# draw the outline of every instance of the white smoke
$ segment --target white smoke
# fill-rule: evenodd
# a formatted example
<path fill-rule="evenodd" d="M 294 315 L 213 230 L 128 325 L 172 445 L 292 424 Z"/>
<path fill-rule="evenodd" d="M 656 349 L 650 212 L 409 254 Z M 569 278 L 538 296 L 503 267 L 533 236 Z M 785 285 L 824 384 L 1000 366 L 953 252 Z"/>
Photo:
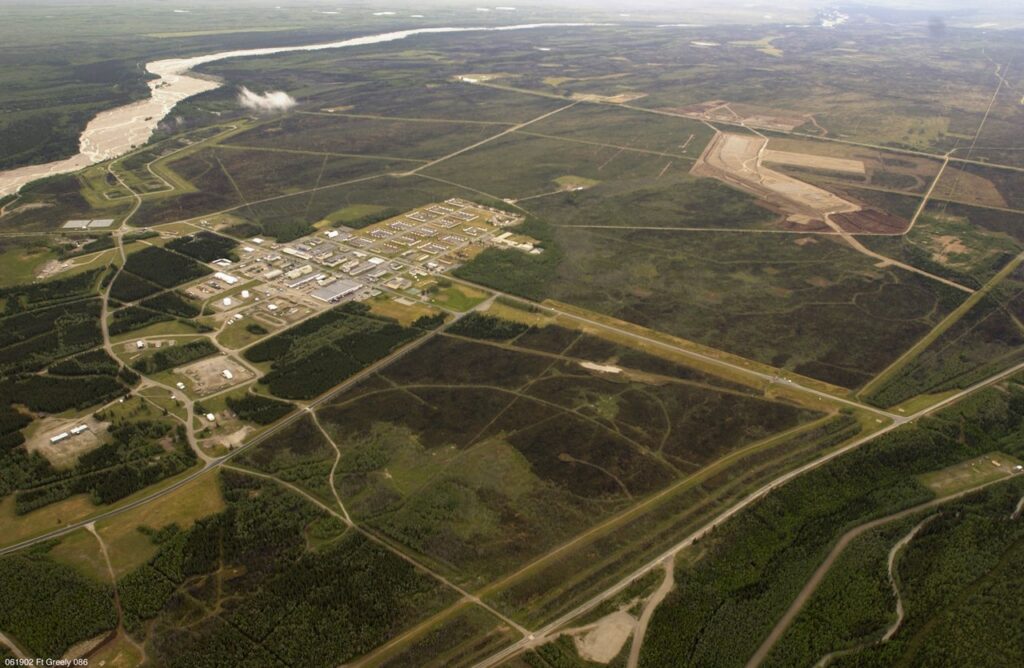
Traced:
<path fill-rule="evenodd" d="M 269 91 L 262 94 L 255 93 L 243 86 L 239 90 L 238 101 L 244 107 L 259 112 L 271 113 L 287 110 L 297 105 L 296 100 L 288 94 L 282 91 Z"/>

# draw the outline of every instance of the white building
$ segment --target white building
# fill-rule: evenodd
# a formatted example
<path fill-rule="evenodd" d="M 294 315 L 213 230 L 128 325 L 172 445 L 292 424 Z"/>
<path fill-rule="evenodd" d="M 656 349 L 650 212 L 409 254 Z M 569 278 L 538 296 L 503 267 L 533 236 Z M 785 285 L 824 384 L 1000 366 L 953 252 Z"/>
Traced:
<path fill-rule="evenodd" d="M 214 275 L 215 278 L 229 285 L 234 285 L 238 283 L 239 279 L 236 277 L 226 273 L 218 271 Z"/>

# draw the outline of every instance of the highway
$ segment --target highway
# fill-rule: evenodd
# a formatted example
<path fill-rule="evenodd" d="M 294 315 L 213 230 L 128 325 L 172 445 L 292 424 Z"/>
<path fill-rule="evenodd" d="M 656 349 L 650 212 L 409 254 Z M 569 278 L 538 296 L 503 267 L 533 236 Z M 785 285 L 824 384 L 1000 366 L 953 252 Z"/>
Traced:
<path fill-rule="evenodd" d="M 886 427 L 870 435 L 856 440 L 817 459 L 779 476 L 741 500 L 683 540 L 648 562 L 612 586 L 524 638 L 477 664 L 476 668 L 486 668 L 497 665 L 521 651 L 544 644 L 558 634 L 561 629 L 580 616 L 589 612 L 602 602 L 616 595 L 637 580 L 653 570 L 662 566 L 667 559 L 674 559 L 679 552 L 691 546 L 709 532 L 722 525 L 734 516 L 758 502 L 772 492 L 798 477 L 816 469 L 898 428 L 904 424 L 949 407 L 964 398 L 1024 370 L 1023 362 L 957 393 L 934 405 Z"/>
<path fill-rule="evenodd" d="M 99 522 L 132 510 L 167 496 L 212 470 L 222 466 L 235 457 L 272 437 L 304 416 L 307 410 L 311 410 L 332 400 L 377 371 L 418 349 L 459 320 L 463 315 L 458 315 L 447 324 L 426 334 L 362 370 L 317 399 L 298 408 L 290 415 L 244 445 L 223 456 L 209 459 L 202 467 L 167 486 L 128 503 L 67 525 L 63 527 L 0 549 L 0 556 L 18 551 L 39 543 L 61 537 L 94 522 Z M 490 302 L 484 302 L 479 308 Z"/>
<path fill-rule="evenodd" d="M 487 287 L 449 275 L 450 280 L 479 290 L 483 290 L 557 314 L 558 316 L 623 336 L 708 364 L 739 373 L 773 384 L 779 384 L 791 389 L 813 396 L 824 401 L 835 402 L 853 408 L 866 411 L 891 420 L 898 424 L 907 422 L 910 418 L 853 400 L 807 386 L 796 380 L 753 369 L 670 343 L 567 311 L 547 303 L 537 302 Z"/>

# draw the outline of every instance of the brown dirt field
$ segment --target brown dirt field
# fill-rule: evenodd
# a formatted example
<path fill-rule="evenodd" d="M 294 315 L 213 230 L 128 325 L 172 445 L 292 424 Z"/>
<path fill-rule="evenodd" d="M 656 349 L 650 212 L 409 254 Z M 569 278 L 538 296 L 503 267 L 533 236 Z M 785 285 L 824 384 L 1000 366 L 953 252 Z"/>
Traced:
<path fill-rule="evenodd" d="M 884 211 L 869 208 L 850 213 L 833 214 L 832 220 L 840 225 L 844 231 L 856 234 L 865 233 L 900 234 L 905 233 L 910 224 L 907 220 Z"/>
<path fill-rule="evenodd" d="M 624 104 L 638 100 L 648 96 L 644 93 L 635 92 L 633 93 L 623 93 L 612 96 L 593 94 L 574 93 L 571 98 L 576 100 L 607 103 L 612 104 Z"/>
<path fill-rule="evenodd" d="M 637 620 L 626 611 L 620 610 L 604 617 L 590 626 L 584 632 L 572 634 L 575 647 L 581 658 L 587 661 L 603 664 L 608 664 L 617 656 L 635 629 Z"/>
<path fill-rule="evenodd" d="M 691 171 L 695 175 L 716 178 L 735 187 L 739 187 L 784 209 L 787 213 L 804 215 L 812 219 L 823 218 L 829 213 L 858 211 L 859 206 L 824 189 L 768 168 L 761 164 L 760 159 L 767 140 L 761 137 L 731 133 L 720 133 L 713 138 Z"/>
<path fill-rule="evenodd" d="M 865 165 L 862 160 L 850 159 L 774 150 L 769 149 L 764 152 L 763 158 L 765 162 L 804 167 L 828 171 L 842 172 L 862 175 L 866 173 Z"/>
<path fill-rule="evenodd" d="M 70 420 L 55 418 L 46 418 L 40 421 L 32 436 L 24 443 L 27 452 L 39 454 L 45 458 L 57 469 L 69 469 L 74 467 L 80 456 L 99 447 L 103 442 L 103 437 L 107 432 L 108 423 L 96 421 L 91 415 L 80 419 Z M 73 435 L 55 444 L 50 442 L 49 438 L 82 424 L 86 425 L 90 428 L 78 435 Z"/>
<path fill-rule="evenodd" d="M 694 114 L 702 114 L 728 103 L 724 100 L 710 100 L 705 102 L 672 109 L 673 113 Z"/>
<path fill-rule="evenodd" d="M 743 104 L 731 104 L 730 106 L 736 113 L 742 115 L 748 124 L 768 126 L 790 131 L 807 122 L 809 118 L 808 114 L 792 110 L 787 110 Z"/>
<path fill-rule="evenodd" d="M 945 170 L 932 195 L 933 200 L 951 199 L 955 201 L 1004 208 L 1008 207 L 1008 204 L 994 184 L 983 177 L 965 172 L 957 168 L 950 166 Z"/>
<path fill-rule="evenodd" d="M 934 252 L 934 259 L 940 262 L 944 263 L 948 262 L 950 255 L 957 254 L 965 254 L 970 252 L 970 249 L 957 237 L 949 235 L 935 237 L 933 241 L 940 246 L 940 249 Z"/>
<path fill-rule="evenodd" d="M 822 219 L 800 214 L 796 214 L 786 217 L 781 224 L 781 228 L 787 230 L 806 232 L 826 232 L 830 230 L 827 224 Z"/>
<path fill-rule="evenodd" d="M 175 370 L 175 372 L 184 375 L 191 381 L 193 391 L 200 395 L 208 395 L 248 381 L 254 378 L 254 374 L 245 367 L 224 355 L 219 355 L 214 357 L 201 360 L 184 367 Z M 222 373 L 225 369 L 231 371 L 233 378 L 229 380 L 223 377 Z"/>
<path fill-rule="evenodd" d="M 901 154 L 881 150 L 817 140 L 772 137 L 769 143 L 769 150 L 793 154 L 809 155 L 861 162 L 868 178 L 865 182 L 882 188 L 900 190 L 917 193 L 926 190 L 940 170 L 941 161 L 931 158 Z M 817 168 L 841 174 L 843 170 L 821 166 Z M 913 185 L 906 183 L 906 177 L 910 177 L 916 181 Z M 793 163 L 795 167 L 810 166 Z"/>

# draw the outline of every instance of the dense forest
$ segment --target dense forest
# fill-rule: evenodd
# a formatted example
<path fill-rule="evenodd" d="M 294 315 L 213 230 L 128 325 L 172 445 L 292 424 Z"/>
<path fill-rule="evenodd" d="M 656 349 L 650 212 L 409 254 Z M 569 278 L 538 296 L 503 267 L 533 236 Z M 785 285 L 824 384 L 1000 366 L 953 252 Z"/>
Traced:
<path fill-rule="evenodd" d="M 1005 391 L 995 388 L 980 392 L 934 417 L 922 418 L 785 485 L 702 540 L 694 563 L 681 562 L 676 574 L 676 588 L 655 613 L 641 659 L 642 666 L 714 666 L 743 664 L 752 654 L 838 537 L 855 526 L 931 499 L 934 494 L 915 477 L 996 450 L 1021 457 L 1024 453 L 1024 387 L 1011 382 Z"/>
<path fill-rule="evenodd" d="M 450 594 L 406 562 L 358 534 L 346 533 L 342 524 L 278 485 L 238 473 L 223 472 L 220 480 L 228 507 L 223 513 L 201 520 L 189 529 L 162 537 L 156 557 L 118 582 L 128 628 L 146 637 L 155 663 L 167 666 L 286 665 L 337 665 L 373 649 L 406 625 L 453 599 Z M 318 536 L 319 548 L 309 549 L 309 534 Z M 235 575 L 224 579 L 215 576 L 219 569 Z"/>
<path fill-rule="evenodd" d="M 524 333 L 529 329 L 528 325 L 493 316 L 473 312 L 468 314 L 447 329 L 451 333 L 478 339 L 509 340 Z"/>
<path fill-rule="evenodd" d="M 231 251 L 236 247 L 236 242 L 229 238 L 209 231 L 201 231 L 194 235 L 180 237 L 167 243 L 166 248 L 189 256 L 202 262 L 212 262 L 219 259 L 231 259 Z"/>
<path fill-rule="evenodd" d="M 109 429 L 111 441 L 80 456 L 74 469 L 57 471 L 35 454 L 28 460 L 29 466 L 11 472 L 21 474 L 16 482 L 15 509 L 18 514 L 23 514 L 77 494 L 88 493 L 95 504 L 108 504 L 121 499 L 154 483 L 182 472 L 195 464 L 196 456 L 188 444 L 182 427 L 172 427 L 168 421 L 137 420 L 112 423 Z"/>
<path fill-rule="evenodd" d="M 250 393 L 247 393 L 240 397 L 228 396 L 226 402 L 229 408 L 241 419 L 263 425 L 271 424 L 289 413 L 295 408 L 294 404 Z"/>
<path fill-rule="evenodd" d="M 419 329 L 403 327 L 391 320 L 370 314 L 368 305 L 351 302 L 335 308 L 246 349 L 245 358 L 254 363 L 272 361 L 271 370 L 260 380 L 276 396 L 288 399 L 310 399 L 328 390 L 422 333 Z"/>
<path fill-rule="evenodd" d="M 209 269 L 190 258 L 164 249 L 156 246 L 149 246 L 128 256 L 124 269 L 140 277 L 165 288 L 170 288 L 206 275 L 213 272 Z"/>
<path fill-rule="evenodd" d="M 46 554 L 55 544 L 51 542 L 17 554 L 0 558 L 0 589 L 3 593 L 0 609 L 0 628 L 12 636 L 35 657 L 59 657 L 74 643 L 91 638 L 116 626 L 117 618 L 111 587 L 102 585 L 86 578 L 68 566 L 54 561 Z"/>

